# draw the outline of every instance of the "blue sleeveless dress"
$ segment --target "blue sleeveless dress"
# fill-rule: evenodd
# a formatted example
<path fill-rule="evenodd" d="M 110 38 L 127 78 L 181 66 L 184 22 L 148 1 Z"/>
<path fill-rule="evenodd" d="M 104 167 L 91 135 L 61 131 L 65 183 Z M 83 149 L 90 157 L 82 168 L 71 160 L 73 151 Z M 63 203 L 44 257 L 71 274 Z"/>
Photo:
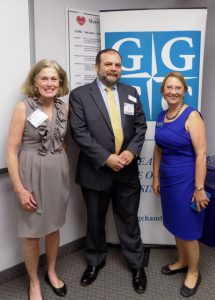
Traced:
<path fill-rule="evenodd" d="M 195 212 L 190 206 L 195 187 L 195 154 L 189 133 L 185 130 L 185 123 L 191 112 L 196 110 L 188 106 L 177 119 L 171 122 L 164 122 L 164 119 L 166 111 L 162 111 L 158 116 L 156 124 L 155 139 L 156 143 L 162 150 L 162 154 L 160 166 L 160 188 L 163 217 L 164 226 L 174 235 L 179 238 L 185 240 L 195 240 L 201 238 L 204 215 L 204 211 L 200 212 Z"/>

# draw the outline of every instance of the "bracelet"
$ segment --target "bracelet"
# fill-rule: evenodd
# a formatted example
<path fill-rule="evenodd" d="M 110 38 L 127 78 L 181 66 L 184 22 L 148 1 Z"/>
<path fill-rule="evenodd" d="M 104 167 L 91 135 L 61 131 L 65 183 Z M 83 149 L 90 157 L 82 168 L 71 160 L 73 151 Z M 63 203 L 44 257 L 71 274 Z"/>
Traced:
<path fill-rule="evenodd" d="M 196 192 L 197 191 L 201 191 L 204 190 L 204 187 L 195 187 Z"/>

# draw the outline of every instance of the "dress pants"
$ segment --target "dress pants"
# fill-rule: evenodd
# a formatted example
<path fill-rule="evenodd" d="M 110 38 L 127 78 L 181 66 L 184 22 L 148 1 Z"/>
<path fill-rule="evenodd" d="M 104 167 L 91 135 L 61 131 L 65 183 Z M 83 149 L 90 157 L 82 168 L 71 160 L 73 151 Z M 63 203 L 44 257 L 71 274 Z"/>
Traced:
<path fill-rule="evenodd" d="M 86 204 L 87 210 L 87 225 L 86 248 L 86 255 L 88 263 L 96 266 L 106 259 L 107 251 L 105 225 L 105 219 L 110 200 L 112 199 L 112 204 L 114 217 L 122 251 L 127 259 L 129 264 L 132 269 L 140 269 L 143 263 L 143 259 L 144 251 L 142 241 L 140 235 L 140 230 L 137 216 L 140 198 L 140 186 L 139 179 L 123 183 L 115 179 L 111 188 L 105 191 L 97 191 L 81 187 Z"/>

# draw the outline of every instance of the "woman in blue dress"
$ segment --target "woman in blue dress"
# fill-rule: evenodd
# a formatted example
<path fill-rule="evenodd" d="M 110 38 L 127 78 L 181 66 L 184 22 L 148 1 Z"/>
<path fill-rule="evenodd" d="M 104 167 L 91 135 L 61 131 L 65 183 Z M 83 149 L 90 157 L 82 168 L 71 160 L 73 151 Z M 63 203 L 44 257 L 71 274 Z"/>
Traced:
<path fill-rule="evenodd" d="M 204 188 L 204 184 L 206 172 L 206 136 L 204 123 L 199 112 L 183 102 L 184 96 L 188 89 L 188 87 L 183 76 L 179 73 L 175 72 L 171 72 L 165 77 L 161 87 L 161 92 L 168 105 L 168 109 L 161 112 L 158 116 L 156 124 L 153 175 L 153 189 L 155 194 L 161 198 L 164 225 L 175 237 L 178 254 L 178 260 L 162 268 L 161 273 L 165 275 L 172 275 L 181 272 L 186 272 L 185 280 L 180 290 L 180 294 L 185 297 L 190 297 L 195 293 L 201 281 L 201 275 L 198 268 L 199 258 L 199 246 L 198 239 L 201 237 L 204 213 L 202 210 L 207 206 L 208 200 Z M 191 202 L 195 202 L 196 206 L 196 211 L 191 208 Z"/>

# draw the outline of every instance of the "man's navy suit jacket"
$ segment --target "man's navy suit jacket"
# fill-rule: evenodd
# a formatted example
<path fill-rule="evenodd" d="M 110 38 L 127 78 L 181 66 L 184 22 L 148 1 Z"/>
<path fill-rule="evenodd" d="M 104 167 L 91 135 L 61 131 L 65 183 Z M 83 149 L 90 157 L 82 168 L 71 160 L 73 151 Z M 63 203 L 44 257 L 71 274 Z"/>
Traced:
<path fill-rule="evenodd" d="M 76 174 L 76 181 L 83 187 L 98 191 L 103 191 L 110 188 L 114 179 L 116 179 L 120 182 L 124 183 L 129 182 L 139 182 L 137 159 L 140 154 L 145 137 L 145 133 L 147 128 L 145 116 L 136 89 L 132 86 L 121 83 L 117 83 L 117 87 L 119 98 L 124 139 L 121 151 L 128 150 L 135 154 L 134 161 L 120 171 L 116 172 L 107 167 L 105 163 L 109 156 L 115 152 L 115 140 L 108 112 L 96 80 L 94 82 L 77 88 L 71 91 L 69 100 L 70 106 L 70 124 L 72 135 L 79 147 L 80 151 Z M 126 114 L 124 110 L 125 102 L 134 106 L 134 114 Z"/>

